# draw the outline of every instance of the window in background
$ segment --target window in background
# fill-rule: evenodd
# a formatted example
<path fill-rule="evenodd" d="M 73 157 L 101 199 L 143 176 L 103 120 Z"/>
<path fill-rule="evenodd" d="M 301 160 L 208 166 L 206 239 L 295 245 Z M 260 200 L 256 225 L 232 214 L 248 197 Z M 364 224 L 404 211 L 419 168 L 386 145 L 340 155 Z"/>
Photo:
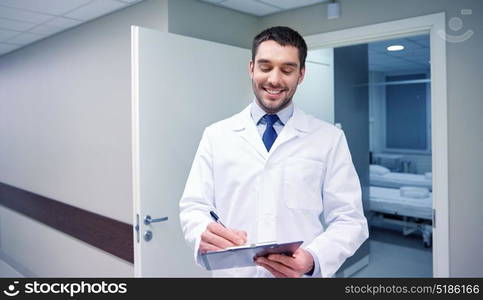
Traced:
<path fill-rule="evenodd" d="M 400 149 L 428 151 L 428 132 L 429 128 L 428 111 L 428 103 L 427 90 L 429 87 L 426 74 L 414 74 L 410 75 L 386 76 L 386 116 L 386 149 Z"/>

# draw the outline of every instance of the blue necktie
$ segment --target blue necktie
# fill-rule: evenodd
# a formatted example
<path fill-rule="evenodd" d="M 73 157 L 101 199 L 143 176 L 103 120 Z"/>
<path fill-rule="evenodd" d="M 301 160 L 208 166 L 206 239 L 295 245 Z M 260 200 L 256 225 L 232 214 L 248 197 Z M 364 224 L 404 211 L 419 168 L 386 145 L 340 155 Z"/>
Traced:
<path fill-rule="evenodd" d="M 266 114 L 263 118 L 265 120 L 266 124 L 266 128 L 262 138 L 263 141 L 268 152 L 271 148 L 274 142 L 277 137 L 277 134 L 273 126 L 279 119 L 277 115 L 276 114 L 272 115 L 270 115 Z"/>

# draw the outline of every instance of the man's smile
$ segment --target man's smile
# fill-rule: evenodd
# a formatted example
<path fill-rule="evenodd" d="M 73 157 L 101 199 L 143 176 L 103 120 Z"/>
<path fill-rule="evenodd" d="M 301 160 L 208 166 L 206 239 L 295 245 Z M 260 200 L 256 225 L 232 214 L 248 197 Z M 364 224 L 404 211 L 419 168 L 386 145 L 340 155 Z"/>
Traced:
<path fill-rule="evenodd" d="M 286 89 L 280 88 L 274 88 L 266 87 L 262 87 L 262 88 L 269 96 L 273 96 L 278 98 L 282 93 L 286 91 Z"/>

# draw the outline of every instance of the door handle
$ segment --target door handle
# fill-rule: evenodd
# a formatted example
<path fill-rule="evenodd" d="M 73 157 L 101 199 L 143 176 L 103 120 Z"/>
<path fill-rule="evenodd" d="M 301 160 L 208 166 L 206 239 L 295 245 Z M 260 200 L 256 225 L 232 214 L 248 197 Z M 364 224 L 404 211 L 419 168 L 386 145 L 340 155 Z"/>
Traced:
<path fill-rule="evenodd" d="M 150 215 L 146 215 L 144 219 L 144 224 L 146 225 L 150 225 L 151 223 L 162 222 L 167 221 L 168 219 L 167 215 L 166 217 L 156 218 L 158 219 L 152 219 Z"/>

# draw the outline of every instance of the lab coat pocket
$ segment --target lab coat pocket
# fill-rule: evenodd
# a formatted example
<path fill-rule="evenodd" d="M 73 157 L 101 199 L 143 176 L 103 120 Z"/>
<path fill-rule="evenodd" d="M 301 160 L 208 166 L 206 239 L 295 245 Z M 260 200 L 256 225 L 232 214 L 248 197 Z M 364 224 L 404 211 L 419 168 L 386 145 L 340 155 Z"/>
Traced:
<path fill-rule="evenodd" d="M 299 158 L 291 158 L 286 160 L 284 167 L 284 190 L 283 188 L 285 202 L 288 207 L 292 209 L 305 209 L 322 211 L 323 206 L 322 201 L 322 191 L 323 175 L 325 171 L 325 165 L 323 162 L 309 159 Z"/>

